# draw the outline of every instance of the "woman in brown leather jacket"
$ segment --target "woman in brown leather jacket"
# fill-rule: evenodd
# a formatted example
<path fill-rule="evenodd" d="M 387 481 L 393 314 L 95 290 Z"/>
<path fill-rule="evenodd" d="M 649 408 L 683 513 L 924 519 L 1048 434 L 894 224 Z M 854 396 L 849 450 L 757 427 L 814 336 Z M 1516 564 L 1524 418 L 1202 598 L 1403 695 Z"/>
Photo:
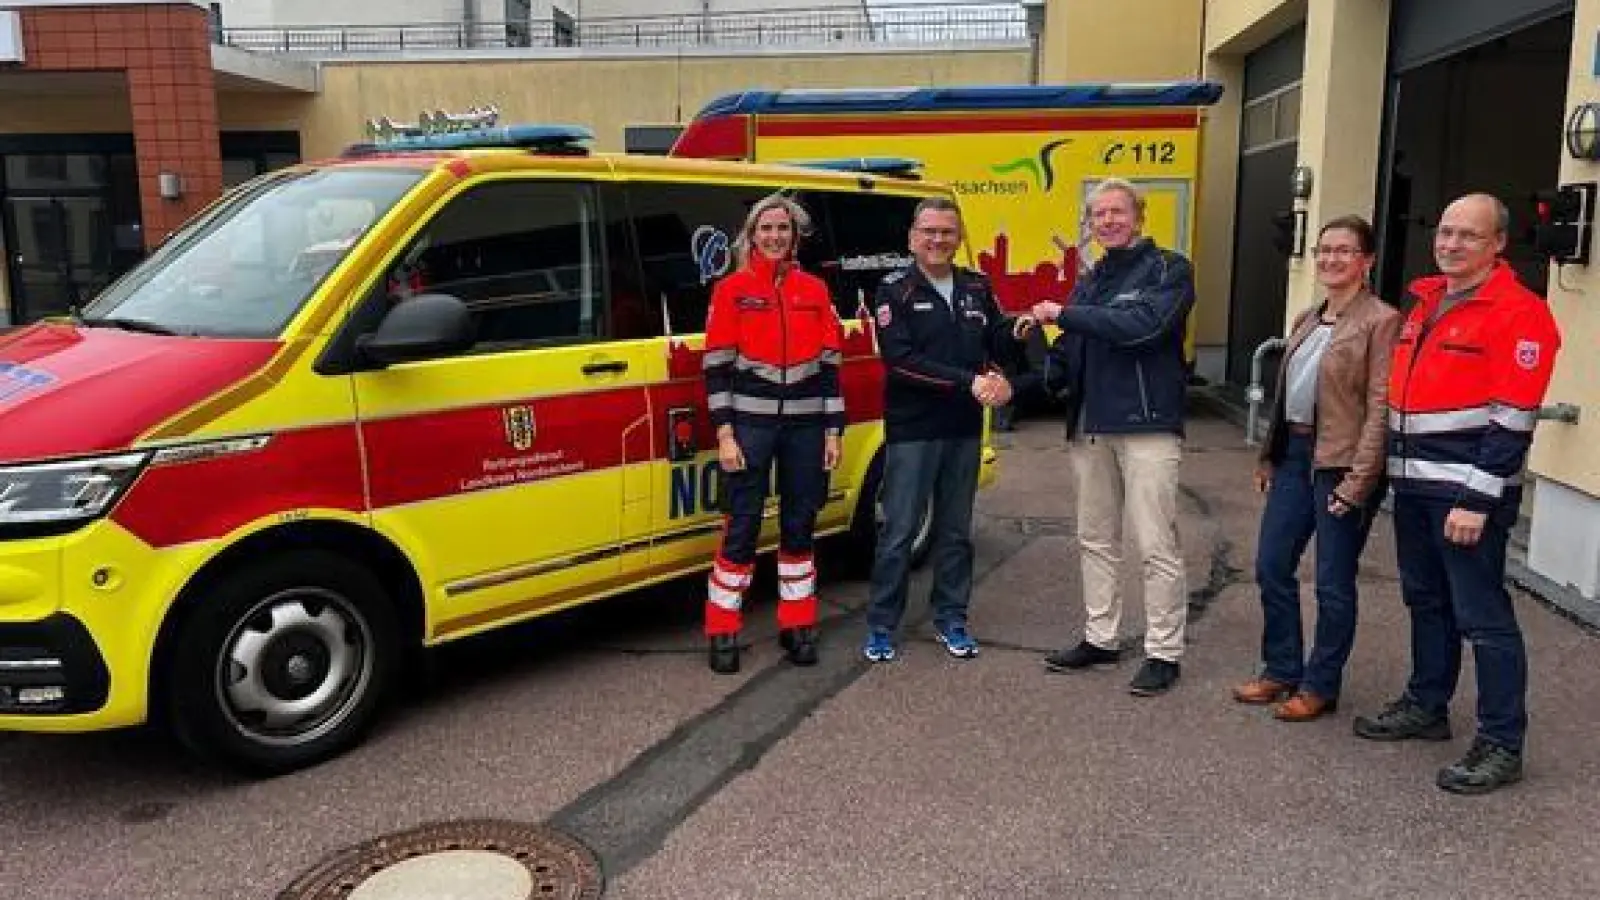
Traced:
<path fill-rule="evenodd" d="M 1296 318 L 1278 374 L 1275 405 L 1256 475 L 1257 489 L 1267 493 L 1255 565 L 1264 613 L 1261 675 L 1234 689 L 1234 698 L 1243 703 L 1276 704 L 1275 717 L 1285 721 L 1310 721 L 1335 710 L 1356 627 L 1358 565 L 1376 511 L 1386 490 L 1384 478 L 1387 419 L 1387 384 L 1391 351 L 1404 317 L 1370 291 L 1366 282 L 1374 261 L 1375 239 L 1369 222 L 1351 215 L 1325 224 L 1315 246 L 1317 276 L 1324 293 L 1323 302 Z M 1304 654 L 1298 564 L 1311 538 L 1315 537 L 1317 618 L 1309 660 Z"/>

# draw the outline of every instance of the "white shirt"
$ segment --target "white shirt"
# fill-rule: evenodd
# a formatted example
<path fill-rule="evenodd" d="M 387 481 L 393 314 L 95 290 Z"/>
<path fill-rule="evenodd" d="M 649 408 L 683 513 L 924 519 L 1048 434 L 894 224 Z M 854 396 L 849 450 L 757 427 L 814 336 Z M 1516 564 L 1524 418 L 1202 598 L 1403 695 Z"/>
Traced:
<path fill-rule="evenodd" d="M 1333 324 L 1321 323 L 1303 341 L 1290 359 L 1285 386 L 1285 403 L 1286 421 L 1293 423 L 1311 425 L 1315 424 L 1317 384 L 1321 361 L 1330 342 L 1333 331 Z"/>

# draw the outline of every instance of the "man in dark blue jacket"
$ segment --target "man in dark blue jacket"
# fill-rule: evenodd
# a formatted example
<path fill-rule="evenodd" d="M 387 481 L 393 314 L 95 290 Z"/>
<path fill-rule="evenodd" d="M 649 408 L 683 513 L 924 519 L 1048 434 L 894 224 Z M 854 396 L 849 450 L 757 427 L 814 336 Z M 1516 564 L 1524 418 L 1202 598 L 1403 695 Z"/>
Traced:
<path fill-rule="evenodd" d="M 1071 458 L 1079 491 L 1077 516 L 1087 617 L 1084 640 L 1045 658 L 1051 670 L 1077 670 L 1117 662 L 1124 514 L 1141 558 L 1146 612 L 1145 662 L 1129 686 L 1135 695 L 1152 696 L 1168 691 L 1178 679 L 1185 639 L 1187 588 L 1179 542 L 1176 509 L 1186 390 L 1184 336 L 1194 294 L 1191 264 L 1182 255 L 1161 249 L 1143 235 L 1144 199 L 1135 186 L 1118 178 L 1100 182 L 1088 199 L 1088 224 L 1105 254 L 1075 287 L 1067 305 L 1040 302 L 1032 312 L 1039 322 L 1053 322 L 1061 329 L 1043 376 L 1050 390 L 1065 395 Z"/>
<path fill-rule="evenodd" d="M 970 659 L 979 649 L 967 628 L 967 610 L 972 584 L 971 519 L 979 471 L 984 408 L 1002 405 L 1011 398 L 1011 386 L 994 364 L 1018 349 L 1013 336 L 1027 333 L 1016 320 L 1002 315 L 987 277 L 952 264 L 963 237 L 959 211 L 952 201 L 936 196 L 922 201 L 914 214 L 909 243 L 916 264 L 886 276 L 873 301 L 880 353 L 886 370 L 883 493 L 884 520 L 877 542 L 864 656 L 874 662 L 887 662 L 897 655 L 895 639 L 905 607 L 912 546 L 924 513 L 931 505 L 934 577 L 931 599 L 936 635 L 953 657 Z"/>

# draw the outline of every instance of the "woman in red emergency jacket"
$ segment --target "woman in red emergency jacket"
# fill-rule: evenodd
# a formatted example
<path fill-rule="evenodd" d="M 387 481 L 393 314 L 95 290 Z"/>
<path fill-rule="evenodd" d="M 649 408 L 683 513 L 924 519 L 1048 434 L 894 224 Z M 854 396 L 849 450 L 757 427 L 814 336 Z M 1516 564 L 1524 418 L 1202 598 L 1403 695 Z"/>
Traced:
<path fill-rule="evenodd" d="M 799 239 L 811 230 L 809 216 L 793 199 L 775 194 L 754 205 L 734 246 L 739 267 L 719 282 L 713 293 L 703 360 L 709 414 L 716 430 L 726 518 L 723 538 L 709 580 L 705 619 L 710 668 L 722 674 L 738 671 L 742 600 L 751 580 L 771 470 L 776 465 L 780 529 L 778 622 L 782 647 L 792 664 L 813 665 L 817 659 L 814 629 L 817 619 L 813 535 L 816 518 L 826 498 L 830 471 L 838 464 L 845 414 L 840 384 L 841 327 L 825 283 L 800 269 L 795 257 Z"/>

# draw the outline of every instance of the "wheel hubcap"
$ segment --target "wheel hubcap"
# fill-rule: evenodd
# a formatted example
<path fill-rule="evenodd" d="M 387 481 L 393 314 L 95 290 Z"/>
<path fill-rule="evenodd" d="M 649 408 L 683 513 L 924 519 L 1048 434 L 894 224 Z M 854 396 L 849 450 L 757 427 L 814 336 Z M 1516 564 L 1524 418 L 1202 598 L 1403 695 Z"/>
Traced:
<path fill-rule="evenodd" d="M 222 705 L 235 727 L 254 740 L 289 746 L 313 740 L 337 726 L 359 702 L 371 674 L 371 629 L 364 616 L 343 596 L 321 589 L 297 589 L 270 596 L 243 618 L 228 639 L 219 662 L 218 692 Z"/>

